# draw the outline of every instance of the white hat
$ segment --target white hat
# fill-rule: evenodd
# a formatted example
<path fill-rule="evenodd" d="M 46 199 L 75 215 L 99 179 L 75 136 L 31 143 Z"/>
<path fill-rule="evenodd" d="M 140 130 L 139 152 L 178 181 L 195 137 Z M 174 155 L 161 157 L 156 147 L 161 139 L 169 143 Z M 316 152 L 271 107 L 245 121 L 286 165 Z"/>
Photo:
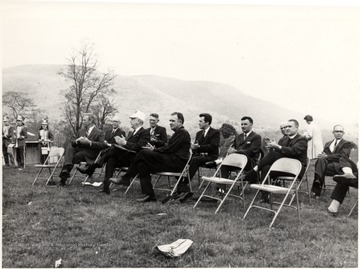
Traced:
<path fill-rule="evenodd" d="M 146 117 L 146 115 L 142 112 L 137 110 L 134 114 L 129 117 L 132 118 L 137 118 L 143 121 L 145 121 Z"/>
<path fill-rule="evenodd" d="M 42 119 L 42 123 L 40 124 L 44 125 L 48 125 L 48 121 L 46 119 Z"/>
<path fill-rule="evenodd" d="M 23 116 L 19 115 L 18 116 L 16 120 L 19 121 L 23 122 L 25 118 Z"/>

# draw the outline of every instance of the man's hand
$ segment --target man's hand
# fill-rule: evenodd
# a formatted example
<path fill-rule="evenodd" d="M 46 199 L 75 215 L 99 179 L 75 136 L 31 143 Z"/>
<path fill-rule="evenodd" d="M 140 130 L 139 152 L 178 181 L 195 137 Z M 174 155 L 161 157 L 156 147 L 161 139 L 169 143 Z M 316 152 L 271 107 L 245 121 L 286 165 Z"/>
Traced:
<path fill-rule="evenodd" d="M 126 140 L 124 136 L 122 134 L 119 138 L 119 136 L 114 137 L 116 144 L 120 145 L 121 146 L 127 145 L 126 144 Z"/>
<path fill-rule="evenodd" d="M 201 146 L 196 143 L 194 144 L 195 143 L 191 143 L 191 149 L 194 150 L 200 147 Z"/>
<path fill-rule="evenodd" d="M 280 149 L 280 145 L 279 145 L 275 142 L 273 141 L 267 144 L 267 145 L 271 150 L 271 148 L 276 149 Z"/>
<path fill-rule="evenodd" d="M 80 138 L 76 139 L 76 143 L 79 144 L 85 145 L 89 145 L 91 144 L 89 139 L 85 137 L 81 137 L 83 136 L 79 137 Z"/>
<path fill-rule="evenodd" d="M 322 152 L 322 153 L 318 155 L 318 158 L 326 158 L 328 155 L 326 153 Z"/>
<path fill-rule="evenodd" d="M 235 148 L 231 147 L 228 149 L 228 154 L 231 154 L 237 152 L 237 150 Z"/>
<path fill-rule="evenodd" d="M 153 151 L 155 147 L 149 143 L 147 143 L 147 145 L 142 147 L 143 149 L 147 149 L 152 151 L 152 149 Z"/>

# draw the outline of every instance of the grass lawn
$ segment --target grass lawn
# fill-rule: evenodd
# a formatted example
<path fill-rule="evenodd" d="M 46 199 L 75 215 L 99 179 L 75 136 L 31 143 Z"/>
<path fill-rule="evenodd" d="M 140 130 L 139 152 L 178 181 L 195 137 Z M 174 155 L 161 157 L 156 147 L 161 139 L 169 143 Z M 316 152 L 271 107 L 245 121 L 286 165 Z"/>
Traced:
<path fill-rule="evenodd" d="M 55 261 L 62 257 L 63 267 L 358 267 L 358 216 L 357 209 L 350 218 L 346 216 L 357 199 L 357 193 L 353 189 L 340 208 L 338 217 L 330 216 L 326 210 L 330 202 L 330 193 L 328 189 L 319 200 L 312 200 L 311 206 L 307 198 L 301 194 L 302 206 L 301 215 L 302 221 L 298 223 L 295 210 L 284 208 L 275 222 L 273 230 L 267 229 L 274 214 L 256 209 L 251 211 L 246 220 L 241 220 L 244 213 L 242 202 L 230 198 L 217 215 L 213 214 L 217 204 L 213 202 L 201 202 L 197 208 L 192 209 L 196 199 L 191 199 L 185 203 L 164 205 L 160 202 L 139 204 L 135 200 L 140 194 L 140 189 L 138 184 L 125 196 L 122 188 L 112 192 L 110 196 L 98 193 L 98 189 L 93 187 L 81 187 L 79 179 L 75 179 L 68 188 L 59 188 L 44 185 L 45 180 L 40 180 L 31 188 L 31 184 L 38 170 L 29 165 L 23 172 L 12 168 L 3 168 L 3 228 L 2 267 L 54 267 Z M 153 248 L 157 245 L 170 243 L 180 238 L 194 240 L 192 247 L 181 258 L 173 259 L 164 257 Z M 246 194 L 248 206 L 255 192 L 249 189 Z M 157 192 L 159 200 L 166 196 L 166 192 Z M 313 169 L 309 173 L 311 183 Z M 164 212 L 167 215 L 156 215 Z M 199 192 L 193 196 L 198 198 Z M 194 179 L 195 187 L 198 181 Z"/>

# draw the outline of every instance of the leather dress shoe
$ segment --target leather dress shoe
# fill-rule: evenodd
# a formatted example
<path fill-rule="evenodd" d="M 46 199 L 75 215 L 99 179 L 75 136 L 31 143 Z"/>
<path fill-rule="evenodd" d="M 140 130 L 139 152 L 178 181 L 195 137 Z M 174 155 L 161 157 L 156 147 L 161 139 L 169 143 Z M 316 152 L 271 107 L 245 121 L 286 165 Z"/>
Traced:
<path fill-rule="evenodd" d="M 205 165 L 207 168 L 212 168 L 216 167 L 216 165 L 215 161 L 208 161 L 210 162 L 206 162 Z"/>
<path fill-rule="evenodd" d="M 154 196 L 146 195 L 143 197 L 135 200 L 138 202 L 144 203 L 147 202 L 157 201 L 156 197 Z"/>
<path fill-rule="evenodd" d="M 335 175 L 332 179 L 338 183 L 344 184 L 357 188 L 358 186 L 358 181 L 356 177 L 353 174 L 349 173 L 345 173 L 347 174 L 339 175 Z"/>
<path fill-rule="evenodd" d="M 110 190 L 108 189 L 104 190 L 106 189 L 103 189 L 99 190 L 99 193 L 104 193 L 108 195 L 110 195 Z"/>
<path fill-rule="evenodd" d="M 115 184 L 126 186 L 129 186 L 130 184 L 130 180 L 125 179 L 122 177 L 118 178 L 110 178 L 110 181 Z"/>

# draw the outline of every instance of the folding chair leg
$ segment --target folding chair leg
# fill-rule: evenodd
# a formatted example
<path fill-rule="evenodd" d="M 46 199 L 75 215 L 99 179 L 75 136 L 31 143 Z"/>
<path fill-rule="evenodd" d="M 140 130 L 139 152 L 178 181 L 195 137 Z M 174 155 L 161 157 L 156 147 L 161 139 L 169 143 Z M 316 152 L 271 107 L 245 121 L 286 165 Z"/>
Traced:
<path fill-rule="evenodd" d="M 348 217 L 351 216 L 351 215 L 358 204 L 358 201 L 356 201 L 356 202 L 351 209 L 348 215 Z"/>
<path fill-rule="evenodd" d="M 260 191 L 261 190 L 257 190 L 257 191 L 249 206 L 242 219 L 243 220 L 245 219 L 248 213 L 252 207 Z"/>
<path fill-rule="evenodd" d="M 32 185 L 33 186 L 39 177 L 43 169 L 44 168 L 41 168 L 33 182 Z"/>
<path fill-rule="evenodd" d="M 198 199 L 193 208 L 195 208 L 197 206 L 201 199 L 204 195 L 206 191 L 212 182 L 208 182 L 208 183 Z"/>
<path fill-rule="evenodd" d="M 287 200 L 288 196 L 289 193 L 287 193 L 284 198 L 278 209 L 275 214 L 275 216 L 274 216 L 272 221 L 269 226 L 269 228 L 271 228 L 280 212 L 283 206 L 284 205 L 286 200 Z M 270 201 L 270 207 L 271 205 L 271 199 Z M 271 208 L 272 210 L 272 207 Z M 299 218 L 299 215 L 298 216 Z"/>
<path fill-rule="evenodd" d="M 124 193 L 125 196 L 129 190 L 137 178 L 138 175 L 136 175 L 131 181 L 129 186 L 127 188 L 125 192 Z"/>

